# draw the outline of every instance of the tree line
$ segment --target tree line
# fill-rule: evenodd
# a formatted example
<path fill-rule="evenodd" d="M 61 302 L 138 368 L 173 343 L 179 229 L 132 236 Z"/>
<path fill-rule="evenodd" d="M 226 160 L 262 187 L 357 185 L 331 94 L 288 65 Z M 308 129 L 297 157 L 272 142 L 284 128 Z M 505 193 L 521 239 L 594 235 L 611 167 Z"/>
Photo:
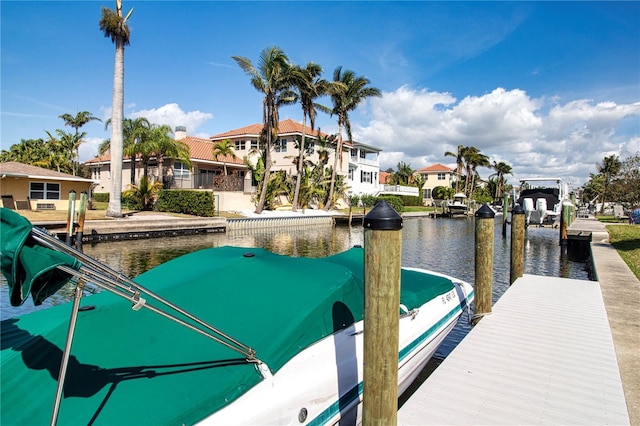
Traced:
<path fill-rule="evenodd" d="M 585 204 L 601 204 L 600 213 L 604 211 L 605 204 L 609 202 L 619 202 L 627 208 L 631 208 L 640 206 L 640 153 L 637 153 L 622 160 L 616 155 L 605 156 L 601 162 L 596 164 L 596 169 L 597 173 L 591 173 L 588 181 L 582 188 L 582 202 Z"/>

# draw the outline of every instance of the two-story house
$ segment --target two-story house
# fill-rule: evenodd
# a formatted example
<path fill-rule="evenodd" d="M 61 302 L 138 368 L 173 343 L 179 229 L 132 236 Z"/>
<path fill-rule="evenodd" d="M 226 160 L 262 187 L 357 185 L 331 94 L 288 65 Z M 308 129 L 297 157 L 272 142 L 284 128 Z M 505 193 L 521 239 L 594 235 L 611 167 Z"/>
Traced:
<path fill-rule="evenodd" d="M 433 189 L 438 186 L 451 187 L 456 178 L 455 171 L 456 170 L 439 163 L 437 163 L 416 171 L 414 174 L 421 175 L 425 182 L 423 186 L 423 204 L 428 206 L 433 205 L 434 200 L 432 194 Z"/>
<path fill-rule="evenodd" d="M 234 210 L 249 209 L 253 207 L 251 198 L 256 192 L 255 183 L 244 162 L 245 156 L 254 166 L 259 158 L 258 141 L 263 125 L 259 123 L 214 135 L 207 139 L 187 136 L 185 127 L 176 127 L 175 139 L 184 142 L 190 149 L 191 168 L 176 159 L 163 158 L 163 170 L 159 171 L 158 160 L 154 157 L 150 158 L 148 171 L 151 180 L 164 182 L 165 187 L 172 188 L 214 190 L 218 198 L 220 210 Z M 272 171 L 282 170 L 293 176 L 297 175 L 296 159 L 298 154 L 297 141 L 305 134 L 305 159 L 315 164 L 322 160 L 328 166 L 333 166 L 335 153 L 335 141 L 326 134 L 321 132 L 322 138 L 329 140 L 324 147 L 317 138 L 318 130 L 314 130 L 290 119 L 279 121 L 279 136 L 273 144 L 272 159 Z M 349 188 L 348 193 L 366 193 L 375 194 L 378 180 L 378 149 L 364 144 L 343 142 L 343 158 L 338 162 L 337 173 L 346 177 Z M 93 179 L 100 181 L 94 192 L 108 192 L 110 187 L 110 157 L 107 155 L 89 160 L 86 164 L 90 166 Z M 143 174 L 140 158 L 134 159 L 134 167 L 131 168 L 131 158 L 123 158 L 123 189 L 126 189 L 129 183 L 138 183 Z M 212 154 L 214 145 L 222 140 L 230 140 L 234 147 L 234 154 L 225 156 Z M 227 176 L 223 176 L 225 166 L 227 170 Z"/>

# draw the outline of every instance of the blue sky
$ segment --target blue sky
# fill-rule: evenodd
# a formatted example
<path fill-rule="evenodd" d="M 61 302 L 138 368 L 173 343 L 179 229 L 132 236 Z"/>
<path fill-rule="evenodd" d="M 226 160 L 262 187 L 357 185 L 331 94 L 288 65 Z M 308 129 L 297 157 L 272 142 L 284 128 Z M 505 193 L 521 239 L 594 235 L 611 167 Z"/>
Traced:
<path fill-rule="evenodd" d="M 244 56 L 256 63 L 262 48 L 280 46 L 294 63 L 303 65 L 310 61 L 322 65 L 329 80 L 338 65 L 367 77 L 384 95 L 363 103 L 351 116 L 354 139 L 383 149 L 380 160 L 383 171 L 403 161 L 416 170 L 434 163 L 453 164 L 445 151 L 455 151 L 458 144 L 476 146 L 494 161 L 505 161 L 513 167 L 511 181 L 530 176 L 561 177 L 580 186 L 605 155 L 617 154 L 623 159 L 640 151 L 640 2 L 365 2 L 123 1 L 125 13 L 134 8 L 130 21 L 131 43 L 125 50 L 125 117 L 145 116 L 157 124 L 185 125 L 190 136 L 204 137 L 261 121 L 261 97 L 230 56 Z M 59 114 L 88 111 L 105 120 L 110 117 L 115 46 L 98 29 L 102 5 L 114 9 L 116 1 L 4 1 L 0 2 L 1 54 L 1 145 L 4 150 L 23 139 L 46 138 L 46 133 L 65 128 Z M 95 156 L 98 144 L 110 136 L 101 123 L 93 122 L 82 128 L 88 135 L 80 153 L 83 161 Z M 329 134 L 337 131 L 336 118 L 321 113 L 316 124 Z M 299 106 L 283 108 L 279 116 L 301 121 Z M 488 169 L 478 170 L 484 178 L 492 172 Z"/>

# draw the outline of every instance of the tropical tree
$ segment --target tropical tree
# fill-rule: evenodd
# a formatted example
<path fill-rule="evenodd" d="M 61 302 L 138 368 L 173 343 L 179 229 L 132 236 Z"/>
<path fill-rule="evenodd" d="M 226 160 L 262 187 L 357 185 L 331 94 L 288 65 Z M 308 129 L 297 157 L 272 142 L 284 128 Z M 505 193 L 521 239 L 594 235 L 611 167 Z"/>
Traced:
<path fill-rule="evenodd" d="M 492 167 L 496 172 L 489 177 L 495 176 L 497 180 L 496 185 L 495 196 L 495 200 L 499 200 L 501 198 L 504 188 L 505 184 L 505 180 L 504 176 L 512 173 L 512 167 L 504 162 L 498 162 L 494 161 Z"/>
<path fill-rule="evenodd" d="M 223 166 L 225 176 L 227 175 L 226 158 L 228 156 L 234 156 L 234 150 L 235 146 L 230 139 L 226 139 L 217 142 L 213 145 L 212 152 L 215 159 L 220 159 L 217 157 L 222 156 Z"/>
<path fill-rule="evenodd" d="M 403 185 L 408 185 L 415 171 L 411 168 L 410 164 L 401 161 L 397 165 L 397 170 L 394 174 L 396 184 Z"/>
<path fill-rule="evenodd" d="M 343 127 L 346 131 L 349 142 L 352 138 L 351 125 L 349 117 L 349 113 L 357 108 L 357 106 L 367 98 L 374 96 L 381 96 L 381 92 L 377 88 L 369 86 L 370 81 L 366 78 L 362 76 L 356 76 L 354 72 L 350 70 L 342 71 L 342 67 L 337 67 L 334 72 L 333 77 L 334 86 L 330 94 L 333 104 L 332 115 L 338 116 L 338 125 L 339 129 L 329 191 L 326 204 L 323 209 L 328 210 L 333 204 L 336 181 L 336 176 L 338 164 L 342 164 L 343 134 Z"/>
<path fill-rule="evenodd" d="M 47 155 L 39 161 L 33 164 L 38 166 L 47 168 L 61 172 L 72 174 L 74 167 L 72 160 L 74 153 L 74 148 L 76 144 L 76 140 L 75 135 L 63 131 L 57 128 L 56 133 L 57 136 L 53 136 L 50 132 L 46 131 L 49 138 L 46 142 Z"/>
<path fill-rule="evenodd" d="M 447 151 L 443 154 L 446 156 L 451 156 L 456 158 L 456 184 L 455 191 L 457 194 L 460 190 L 460 185 L 462 173 L 464 166 L 464 149 L 465 149 L 463 145 L 458 145 L 456 152 Z"/>
<path fill-rule="evenodd" d="M 3 150 L 0 154 L 0 161 L 4 162 L 13 161 L 19 162 L 24 164 L 35 165 L 35 163 L 41 162 L 49 156 L 49 150 L 47 147 L 47 143 L 41 138 L 37 139 L 30 139 L 26 140 L 22 139 L 19 143 L 11 145 L 9 150 Z"/>
<path fill-rule="evenodd" d="M 79 168 L 79 148 L 80 144 L 84 142 L 82 138 L 86 135 L 84 132 L 81 134 L 79 133 L 79 129 L 89 122 L 94 120 L 101 121 L 100 119 L 94 116 L 88 111 L 82 111 L 73 116 L 70 114 L 63 114 L 58 117 L 65 121 L 65 126 L 72 126 L 75 130 L 75 140 L 76 144 L 74 147 L 76 162 L 74 166 L 73 174 L 76 175 Z"/>
<path fill-rule="evenodd" d="M 600 213 L 603 213 L 606 200 L 609 198 L 610 194 L 611 183 L 616 176 L 619 172 L 622 165 L 619 159 L 616 155 L 610 155 L 612 156 L 605 157 L 602 162 L 597 164 L 596 167 L 599 174 L 603 175 L 604 179 L 602 191 L 601 196 L 602 205 Z"/>
<path fill-rule="evenodd" d="M 298 145 L 299 154 L 297 161 L 297 174 L 292 205 L 292 211 L 296 211 L 299 205 L 299 196 L 301 184 L 301 175 L 303 171 L 304 165 L 305 142 L 306 138 L 306 119 L 309 118 L 311 132 L 315 127 L 315 121 L 318 109 L 325 112 L 330 113 L 331 109 L 315 102 L 316 99 L 328 93 L 332 86 L 327 80 L 320 78 L 322 71 L 322 67 L 310 61 L 304 68 L 297 66 L 292 69 L 293 84 L 297 91 L 298 97 L 303 113 L 303 123 L 302 136 Z"/>
<path fill-rule="evenodd" d="M 240 67 L 250 78 L 252 86 L 264 95 L 263 104 L 263 121 L 265 137 L 265 166 L 259 200 L 255 212 L 259 214 L 264 209 L 272 163 L 271 154 L 273 143 L 277 138 L 279 117 L 278 110 L 281 105 L 293 103 L 297 97 L 290 89 L 292 85 L 292 67 L 286 54 L 279 47 L 269 47 L 262 50 L 259 59 L 257 69 L 246 57 L 236 56 L 231 56 Z"/>
<path fill-rule="evenodd" d="M 111 182 L 109 203 L 106 214 L 107 217 L 122 217 L 121 201 L 122 181 L 123 137 L 122 126 L 124 111 L 124 49 L 130 42 L 130 32 L 127 22 L 131 15 L 133 8 L 124 18 L 122 12 L 122 0 L 116 0 L 116 8 L 115 12 L 102 6 L 102 14 L 99 22 L 100 30 L 103 31 L 105 37 L 109 37 L 116 47 L 115 52 L 113 89 L 111 121 L 112 122 L 110 143 L 111 163 Z"/>
<path fill-rule="evenodd" d="M 152 125 L 150 130 L 148 150 L 153 155 L 155 155 L 158 166 L 158 178 L 165 188 L 168 185 L 164 178 L 164 158 L 171 158 L 180 162 L 190 169 L 191 165 L 190 154 L 190 149 L 188 145 L 182 141 L 173 139 L 173 134 L 169 125 Z M 145 175 L 148 175 L 148 160 L 145 164 Z"/>
<path fill-rule="evenodd" d="M 162 189 L 162 184 L 158 182 L 151 183 L 147 176 L 142 176 L 138 185 L 131 184 L 129 189 L 123 192 L 123 197 L 133 200 L 135 204 L 134 208 L 138 208 L 142 210 L 152 210 L 153 204 L 160 189 Z"/>
<path fill-rule="evenodd" d="M 482 154 L 478 148 L 471 146 L 462 148 L 462 154 L 465 161 L 466 176 L 465 185 L 465 195 L 470 198 L 472 197 L 475 187 L 475 180 L 477 173 L 477 167 L 481 166 L 484 167 L 489 167 L 490 165 L 489 159 L 486 155 Z"/>
<path fill-rule="evenodd" d="M 418 194 L 421 204 L 422 202 L 424 197 L 423 196 L 423 189 L 424 185 L 427 181 L 427 179 L 426 175 L 422 175 L 422 174 L 417 173 L 412 175 L 412 182 L 415 184 L 418 189 Z"/>
<path fill-rule="evenodd" d="M 124 118 L 122 123 L 123 155 L 130 158 L 130 183 L 135 184 L 135 165 L 138 157 L 143 157 L 147 149 L 144 145 L 148 145 L 149 131 L 151 127 L 149 120 L 143 117 L 134 119 Z M 99 146 L 99 152 L 101 155 L 111 150 L 110 144 L 110 140 L 106 140 Z M 105 129 L 109 128 L 112 119 L 108 119 L 105 123 Z M 140 161 L 140 165 L 143 166 L 143 161 Z"/>

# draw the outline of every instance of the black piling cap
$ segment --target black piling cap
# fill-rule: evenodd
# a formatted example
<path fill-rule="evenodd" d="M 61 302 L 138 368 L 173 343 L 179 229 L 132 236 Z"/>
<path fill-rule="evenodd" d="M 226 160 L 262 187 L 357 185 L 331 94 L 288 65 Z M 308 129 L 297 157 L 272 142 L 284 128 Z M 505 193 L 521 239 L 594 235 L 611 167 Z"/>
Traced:
<path fill-rule="evenodd" d="M 475 217 L 482 218 L 494 218 L 495 216 L 495 212 L 491 209 L 487 203 L 486 203 L 480 207 L 475 213 Z"/>
<path fill-rule="evenodd" d="M 381 200 L 364 218 L 363 224 L 365 229 L 380 230 L 398 230 L 402 229 L 403 223 L 402 217 L 398 213 L 388 202 Z"/>
<path fill-rule="evenodd" d="M 515 207 L 512 208 L 512 212 L 510 213 L 519 215 L 521 214 L 525 214 L 523 207 L 518 204 L 516 204 Z"/>

